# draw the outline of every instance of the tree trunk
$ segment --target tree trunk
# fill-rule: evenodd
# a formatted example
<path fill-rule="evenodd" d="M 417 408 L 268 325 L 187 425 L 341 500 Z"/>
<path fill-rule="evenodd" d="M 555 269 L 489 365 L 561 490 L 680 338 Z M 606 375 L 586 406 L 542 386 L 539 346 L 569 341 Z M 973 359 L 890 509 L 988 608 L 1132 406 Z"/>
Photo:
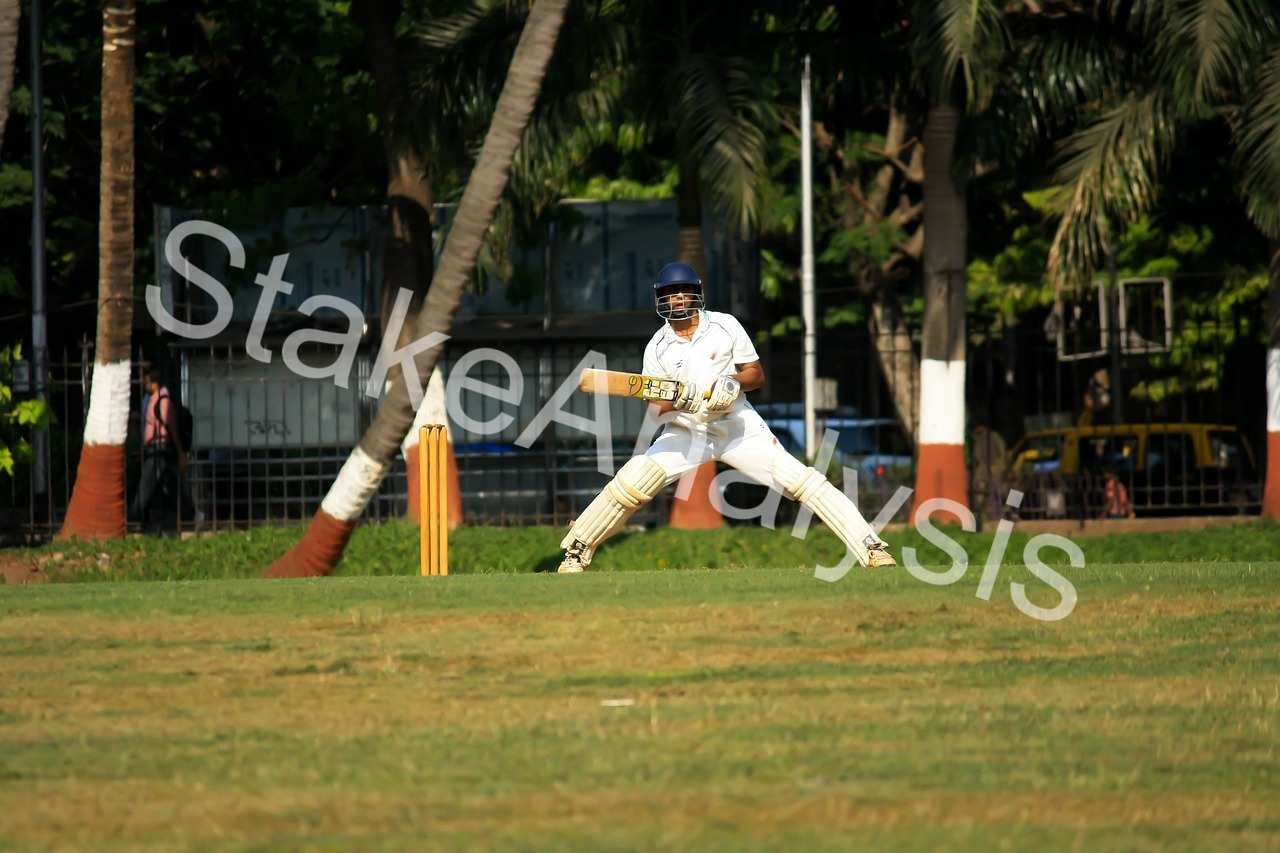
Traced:
<path fill-rule="evenodd" d="M 101 153 L 99 251 L 99 292 L 95 358 L 83 447 L 71 500 L 60 535 L 100 538 L 124 536 L 126 528 L 124 472 L 125 448 L 129 413 L 133 275 L 134 269 L 134 77 L 135 0 L 115 0 L 103 13 L 103 66 L 101 104 Z"/>
<path fill-rule="evenodd" d="M 918 390 L 916 385 L 920 375 L 920 361 L 915 352 L 909 331 L 897 304 L 888 294 L 878 293 L 873 299 L 871 307 L 871 333 L 879 366 L 889 389 L 894 412 L 910 442 L 915 445 L 919 432 Z"/>
<path fill-rule="evenodd" d="M 479 156 L 467 184 L 431 286 L 420 310 L 410 314 L 405 324 L 412 329 L 410 340 L 417 341 L 436 333 L 447 333 L 507 180 L 511 164 L 539 94 L 540 88 L 569 0 L 538 0 L 529 13 Z M 374 419 L 333 484 L 302 540 L 274 563 L 267 572 L 268 577 L 326 576 L 333 570 L 368 501 L 388 469 L 415 417 L 405 377 L 397 367 L 390 372 L 390 388 L 381 400 Z M 438 346 L 414 354 L 412 366 L 424 386 L 431 375 L 440 355 Z"/>
<path fill-rule="evenodd" d="M 686 159 L 681 160 L 677 201 L 678 232 L 677 259 L 692 266 L 704 282 L 704 293 L 707 274 L 706 252 L 702 224 L 701 194 L 697 167 Z M 669 526 L 674 529 L 713 529 L 723 526 L 723 517 L 712 501 L 710 493 L 716 472 L 716 463 L 706 462 L 685 476 L 677 485 L 669 519 Z"/>
<path fill-rule="evenodd" d="M 396 151 L 389 151 L 387 160 L 388 172 L 387 200 L 388 218 L 383 251 L 383 279 L 380 297 L 380 329 L 385 334 L 391 307 L 400 288 L 410 290 L 414 296 L 410 309 L 415 311 L 425 297 L 431 282 L 434 269 L 433 236 L 433 199 L 420 153 L 407 144 Z"/>
<path fill-rule="evenodd" d="M 2 142 L 9 112 L 11 92 L 13 87 L 20 15 L 20 0 L 0 0 L 0 142 Z"/>
<path fill-rule="evenodd" d="M 707 272 L 706 255 L 704 237 L 702 230 L 702 207 L 698 171 L 696 165 L 682 161 L 679 170 L 679 182 L 677 196 L 677 211 L 678 237 L 676 259 L 692 266 L 705 282 Z"/>
<path fill-rule="evenodd" d="M 398 95 L 406 84 L 402 76 L 394 31 L 401 5 L 393 0 L 365 0 L 356 9 L 363 25 L 378 105 L 388 177 L 387 188 L 388 220 L 384 243 L 382 287 L 380 297 L 380 330 L 385 334 L 391 307 L 400 288 L 413 292 L 412 311 L 416 311 L 427 292 L 433 273 L 433 196 L 426 172 L 425 158 L 409 135 L 400 129 Z"/>
<path fill-rule="evenodd" d="M 915 504 L 911 515 L 925 501 L 942 497 L 966 507 L 968 486 L 964 455 L 965 431 L 965 339 L 967 219 L 964 194 L 956 185 L 953 175 L 953 155 L 960 117 L 959 111 L 951 105 L 933 105 L 928 111 L 924 133 L 924 295 L 925 309 L 920 377 L 919 431 Z"/>
<path fill-rule="evenodd" d="M 919 394 L 920 360 L 915 351 L 911 336 L 902 315 L 900 303 L 891 288 L 901 271 L 897 265 L 919 260 L 923 247 L 924 228 L 920 226 L 876 269 L 869 262 L 862 273 L 863 283 L 872 286 L 870 331 L 879 368 L 889 390 L 894 412 L 905 433 L 913 444 L 917 441 L 919 426 Z M 904 229 L 920 215 L 914 208 L 901 209 L 908 186 L 923 183 L 922 147 L 907 139 L 908 122 L 906 116 L 891 104 L 887 118 L 883 150 L 887 160 L 877 171 L 868 189 L 861 219 L 864 225 L 880 225 L 889 220 Z M 901 162 L 909 149 L 910 164 Z M 858 220 L 850 219 L 850 227 L 856 226 Z"/>
<path fill-rule="evenodd" d="M 1272 241 L 1270 248 L 1269 271 L 1268 342 L 1266 379 L 1267 435 L 1265 489 L 1262 508 L 1262 516 L 1270 518 L 1280 518 L 1280 241 Z"/>
<path fill-rule="evenodd" d="M 365 0 L 356 9 L 364 28 L 377 98 L 388 174 L 387 191 L 387 219 L 383 251 L 383 274 L 379 303 L 379 340 L 385 338 L 396 296 L 402 288 L 413 293 L 409 311 L 416 313 L 427 293 L 434 269 L 434 203 L 425 158 L 412 137 L 399 129 L 398 93 L 405 87 L 394 32 L 401 5 L 395 0 Z M 447 423 L 443 406 L 427 405 L 438 397 L 434 390 L 444 383 L 438 368 L 432 374 L 424 402 L 402 443 L 407 479 L 407 514 L 410 519 L 418 518 L 418 465 L 419 429 L 422 423 Z M 450 528 L 462 523 L 456 463 L 451 441 L 447 451 L 449 464 Z M 402 329 L 398 346 L 409 342 L 410 327 L 407 323 Z"/>

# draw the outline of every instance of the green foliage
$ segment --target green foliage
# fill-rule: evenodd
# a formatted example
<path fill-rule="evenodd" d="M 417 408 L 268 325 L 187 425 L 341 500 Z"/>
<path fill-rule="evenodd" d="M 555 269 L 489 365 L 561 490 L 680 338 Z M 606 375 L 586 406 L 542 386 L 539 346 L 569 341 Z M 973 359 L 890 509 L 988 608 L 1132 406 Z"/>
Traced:
<path fill-rule="evenodd" d="M 363 32 L 349 16 L 348 4 L 316 1 L 262 5 L 243 0 L 195 0 L 177 4 L 155 0 L 139 0 L 137 16 L 136 109 L 136 289 L 153 280 L 152 216 L 155 203 L 233 212 L 226 224 L 262 221 L 288 205 L 374 203 L 386 193 L 382 142 L 369 125 L 372 97 Z M 82 303 L 53 334 L 93 334 L 92 300 L 96 297 L 101 58 L 102 54 L 102 4 L 96 0 L 66 0 L 45 21 L 43 46 L 48 275 L 51 312 L 71 303 Z M 30 96 L 28 63 L 20 60 L 0 168 L 0 228 L 13 236 L 30 232 Z M 30 256 L 12 241 L 2 264 L 23 285 L 30 279 Z M 0 280 L 0 316 L 27 310 L 26 300 Z"/>
<path fill-rule="evenodd" d="M 0 349 L 0 472 L 13 477 L 15 463 L 29 459 L 31 448 L 26 436 L 33 430 L 47 427 L 50 422 L 50 411 L 45 401 L 15 398 L 13 387 L 14 365 L 21 360 L 21 348 L 18 343 Z"/>
<path fill-rule="evenodd" d="M 1207 222 L 1166 222 L 1148 213 L 1128 222 L 1116 240 L 1116 270 L 1119 278 L 1166 277 L 1174 279 L 1174 329 L 1170 351 L 1144 354 L 1143 378 L 1129 391 L 1135 399 L 1155 404 L 1181 395 L 1217 391 L 1223 383 L 1227 351 L 1242 343 L 1263 341 L 1267 277 L 1264 269 L 1233 266 L 1234 234 L 1220 238 Z M 973 259 L 969 266 L 969 307 L 974 314 L 1013 320 L 1029 310 L 1049 308 L 1056 293 L 1044 269 L 1053 239 L 1043 222 L 1027 223 L 1028 211 L 1039 212 L 1052 203 L 1056 188 L 1023 194 L 1028 207 L 1010 206 L 1005 212 L 1010 221 L 1018 222 L 1007 245 L 992 255 Z M 1225 263 L 1229 269 L 1218 278 L 1202 279 L 1195 274 L 1217 274 Z M 1169 213 L 1178 213 L 1178 198 L 1172 198 Z"/>
<path fill-rule="evenodd" d="M 30 169 L 14 163 L 0 164 L 0 209 L 14 207 L 25 207 L 31 204 L 33 179 Z"/>
<path fill-rule="evenodd" d="M 786 286 L 795 279 L 797 273 L 795 265 L 785 261 L 774 251 L 767 249 L 761 249 L 761 293 L 766 299 L 775 300 L 780 298 Z"/>
<path fill-rule="evenodd" d="M 970 308 L 981 315 L 1011 319 L 1030 309 L 1053 304 L 1053 291 L 1044 274 L 1050 240 L 1041 227 L 1022 225 L 1015 228 L 1010 243 L 991 258 L 975 258 L 968 266 L 968 299 Z"/>
<path fill-rule="evenodd" d="M 875 185 L 886 162 L 883 134 L 854 127 L 835 136 L 824 136 L 814 152 L 814 173 L 828 178 L 814 181 L 815 271 L 819 292 L 841 292 L 844 300 L 830 305 L 830 297 L 820 297 L 819 322 L 823 329 L 866 324 L 867 308 L 861 295 L 849 300 L 850 291 L 870 292 L 867 282 L 876 278 L 882 265 L 896 266 L 904 260 L 896 255 L 911 236 L 884 211 L 878 216 L 869 216 L 866 199 L 875 194 Z M 777 140 L 768 180 L 761 189 L 761 294 L 785 315 L 772 325 L 772 335 L 786 335 L 802 330 L 799 314 L 799 233 L 800 229 L 799 144 L 790 133 Z M 902 285 L 894 296 L 906 308 L 912 301 L 912 289 Z"/>
<path fill-rule="evenodd" d="M 852 302 L 844 304 L 829 306 L 824 313 L 821 323 L 823 328 L 829 329 L 842 326 L 859 327 L 867 323 L 867 310 L 862 302 Z"/>
<path fill-rule="evenodd" d="M 670 198 L 675 195 L 678 184 L 678 170 L 673 164 L 666 171 L 661 180 L 655 183 L 646 182 L 625 176 L 613 177 L 599 174 L 569 182 L 567 196 L 604 201 L 623 200 L 638 200 Z"/>
<path fill-rule="evenodd" d="M 1242 2 L 1141 4 L 1108 16 L 1068 15 L 1108 31 L 1113 43 L 1127 47 L 1098 57 L 1114 84 L 1100 91 L 1080 91 L 1078 106 L 1083 122 L 1062 144 L 1063 164 L 1057 177 L 1060 223 L 1050 258 L 1051 272 L 1057 281 L 1081 281 L 1100 266 L 1119 223 L 1133 222 L 1155 206 L 1159 190 L 1176 178 L 1168 163 L 1179 148 L 1197 155 L 1195 133 L 1222 118 L 1229 127 L 1234 172 L 1228 179 L 1244 200 L 1244 207 L 1257 230 L 1271 237 L 1280 236 L 1280 76 L 1280 16 L 1274 3 Z M 1195 173 L 1204 179 L 1209 169 L 1199 162 Z"/>
<path fill-rule="evenodd" d="M 68 581 L 225 579 L 255 577 L 302 534 L 297 526 L 260 526 L 249 530 L 220 532 L 184 541 L 147 537 L 105 542 L 63 542 L 22 553 L 40 561 L 53 553 L 61 554 L 53 578 Z M 816 561 L 832 564 L 841 557 L 841 543 L 823 527 L 812 528 L 804 540 L 793 538 L 788 527 L 772 530 L 747 524 L 711 531 L 678 531 L 665 528 L 621 534 L 603 547 L 592 566 L 593 572 L 636 571 L 663 569 L 811 567 Z M 1266 560 L 1280 552 L 1280 523 L 1251 522 L 1228 528 L 1211 528 L 1183 537 L 1157 533 L 1116 534 L 1078 539 L 1090 565 L 1184 561 Z M 450 569 L 453 574 L 520 574 L 552 569 L 560 562 L 562 531 L 549 527 L 494 527 L 464 526 L 451 534 Z M 415 524 L 398 521 L 360 526 L 354 534 L 337 571 L 341 575 L 417 574 L 418 568 L 418 532 Z M 925 565 L 945 563 L 949 558 L 915 530 L 891 530 L 885 533 L 897 554 L 903 546 L 916 548 Z M 948 533 L 965 549 L 972 565 L 982 565 L 992 545 L 994 532 L 967 534 L 953 529 Z M 1015 529 L 1007 550 L 1006 563 L 1016 563 L 1030 535 Z M 1062 564 L 1066 559 L 1058 552 L 1045 552 L 1049 563 Z"/>
<path fill-rule="evenodd" d="M 1260 343 L 1265 341 L 1266 328 L 1264 320 L 1269 277 L 1263 273 L 1249 274 L 1240 269 L 1229 272 L 1209 299 L 1183 299 L 1174 301 L 1183 320 L 1175 330 L 1170 351 L 1149 356 L 1149 372 L 1153 375 L 1134 386 L 1131 393 L 1135 399 L 1158 402 L 1184 394 L 1219 390 L 1225 377 L 1227 351 L 1241 342 L 1252 341 Z"/>
<path fill-rule="evenodd" d="M 887 221 L 861 224 L 835 232 L 817 259 L 822 263 L 854 267 L 883 263 L 888 260 L 894 249 L 905 240 L 906 234 L 902 229 Z"/>

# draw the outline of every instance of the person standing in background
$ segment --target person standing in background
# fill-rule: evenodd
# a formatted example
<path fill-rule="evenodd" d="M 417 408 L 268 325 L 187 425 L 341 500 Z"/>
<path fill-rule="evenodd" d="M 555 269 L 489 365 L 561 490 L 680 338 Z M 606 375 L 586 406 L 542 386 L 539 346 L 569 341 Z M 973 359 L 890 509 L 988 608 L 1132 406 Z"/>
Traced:
<path fill-rule="evenodd" d="M 204 515 L 196 510 L 186 479 L 188 464 L 187 449 L 183 444 L 177 409 L 156 368 L 148 367 L 143 376 L 143 460 L 140 478 L 130 509 L 130 518 L 146 526 L 150 518 L 153 502 L 159 493 L 172 503 L 175 514 L 180 514 L 184 509 L 192 512 L 198 524 Z"/>

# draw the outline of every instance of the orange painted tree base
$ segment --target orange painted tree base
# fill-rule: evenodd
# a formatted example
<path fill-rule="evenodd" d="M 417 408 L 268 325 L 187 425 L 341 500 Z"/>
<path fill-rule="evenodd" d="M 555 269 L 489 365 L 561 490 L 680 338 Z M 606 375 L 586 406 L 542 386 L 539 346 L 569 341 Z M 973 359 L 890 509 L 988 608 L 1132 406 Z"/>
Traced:
<path fill-rule="evenodd" d="M 911 517 L 913 521 L 917 510 L 923 502 L 936 498 L 946 498 L 968 508 L 968 478 L 962 445 L 935 444 L 920 446 Z M 937 512 L 931 515 L 931 519 L 944 523 L 959 523 L 960 519 L 953 513 Z"/>
<path fill-rule="evenodd" d="M 455 529 L 463 523 L 463 514 L 457 465 L 452 443 L 447 444 L 447 459 L 448 521 L 450 531 Z M 407 517 L 416 522 L 419 510 L 418 445 L 414 445 L 405 453 L 408 491 L 408 506 Z"/>
<path fill-rule="evenodd" d="M 93 539 L 121 538 L 126 534 L 127 526 L 124 479 L 125 449 L 122 445 L 85 445 L 82 450 L 70 503 L 58 538 L 75 537 Z"/>
<path fill-rule="evenodd" d="M 686 500 L 675 499 L 672 503 L 669 526 L 674 529 L 696 530 L 701 529 L 714 529 L 723 526 L 723 517 L 711 502 L 710 491 L 716 472 L 715 462 L 708 462 L 699 466 L 696 470 L 693 483 Z"/>
<path fill-rule="evenodd" d="M 1262 516 L 1267 518 L 1280 519 L 1280 432 L 1269 432 L 1267 436 L 1267 455 L 1265 485 L 1262 506 Z"/>
<path fill-rule="evenodd" d="M 320 577 L 330 575 L 341 558 L 347 543 L 358 522 L 339 521 L 322 510 L 318 510 L 301 540 L 271 565 L 263 576 L 267 578 L 293 578 Z"/>

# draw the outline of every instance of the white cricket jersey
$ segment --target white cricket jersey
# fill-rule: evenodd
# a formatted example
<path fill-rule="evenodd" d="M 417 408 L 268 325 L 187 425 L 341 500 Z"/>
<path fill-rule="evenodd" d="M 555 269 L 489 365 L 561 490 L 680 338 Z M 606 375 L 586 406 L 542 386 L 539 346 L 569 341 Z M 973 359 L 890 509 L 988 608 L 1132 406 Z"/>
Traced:
<path fill-rule="evenodd" d="M 717 378 L 737 373 L 736 365 L 758 361 L 759 357 L 751 340 L 738 320 L 730 314 L 704 310 L 700 312 L 700 321 L 692 338 L 686 339 L 676 334 L 668 323 L 664 323 L 647 344 L 643 360 L 643 373 L 695 383 L 705 392 Z M 696 416 L 680 412 L 675 421 L 688 425 L 704 423 L 724 416 L 729 413 L 751 408 L 744 395 L 739 397 L 726 412 L 704 413 Z"/>

